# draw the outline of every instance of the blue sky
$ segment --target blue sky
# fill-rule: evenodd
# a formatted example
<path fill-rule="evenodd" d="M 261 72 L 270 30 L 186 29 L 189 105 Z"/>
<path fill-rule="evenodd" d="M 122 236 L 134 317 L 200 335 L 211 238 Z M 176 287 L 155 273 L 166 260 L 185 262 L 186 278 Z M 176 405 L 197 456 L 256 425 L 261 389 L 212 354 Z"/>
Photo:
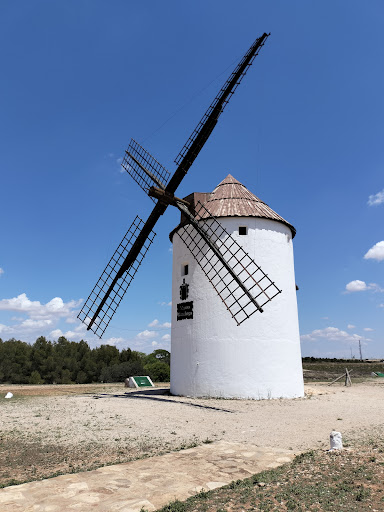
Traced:
<path fill-rule="evenodd" d="M 266 31 L 272 34 L 224 113 L 214 133 L 177 191 L 180 197 L 194 191 L 211 191 L 229 172 L 298 229 L 294 243 L 299 315 L 303 354 L 341 357 L 357 356 L 360 339 L 364 357 L 383 357 L 384 325 L 384 129 L 383 2 L 324 0 L 320 2 L 294 1 L 133 1 L 66 0 L 2 1 L 0 5 L 0 41 L 3 50 L 0 83 L 1 240 L 0 245 L 0 337 L 4 340 L 12 337 L 32 342 L 41 334 L 53 340 L 62 334 L 75 341 L 85 338 L 92 347 L 104 342 L 143 351 L 170 347 L 171 253 L 168 235 L 178 222 L 178 211 L 169 208 L 156 227 L 157 238 L 102 341 L 87 334 L 75 316 L 136 214 L 145 219 L 154 205 L 125 172 L 121 173 L 120 160 L 132 136 L 172 172 L 176 169 L 173 160 L 232 69 L 254 39 Z"/>

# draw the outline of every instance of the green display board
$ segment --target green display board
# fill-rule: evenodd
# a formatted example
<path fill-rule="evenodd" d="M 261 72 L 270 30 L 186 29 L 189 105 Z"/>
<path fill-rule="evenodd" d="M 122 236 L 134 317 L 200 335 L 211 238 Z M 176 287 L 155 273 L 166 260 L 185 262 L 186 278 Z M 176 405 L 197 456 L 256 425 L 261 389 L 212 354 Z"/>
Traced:
<path fill-rule="evenodd" d="M 135 376 L 133 378 L 136 383 L 138 387 L 151 387 L 155 386 L 153 384 L 147 376 Z"/>

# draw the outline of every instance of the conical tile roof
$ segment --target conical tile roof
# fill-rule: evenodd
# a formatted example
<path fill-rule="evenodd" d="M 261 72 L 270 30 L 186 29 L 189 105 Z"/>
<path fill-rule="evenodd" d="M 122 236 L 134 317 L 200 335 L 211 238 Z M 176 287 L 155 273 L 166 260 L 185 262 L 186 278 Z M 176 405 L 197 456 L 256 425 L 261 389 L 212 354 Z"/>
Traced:
<path fill-rule="evenodd" d="M 296 233 L 295 228 L 260 199 L 249 191 L 246 187 L 229 174 L 214 190 L 210 195 L 208 200 L 204 203 L 204 207 L 207 211 L 203 209 L 199 212 L 199 218 L 209 218 L 211 215 L 215 217 L 254 217 L 270 219 L 280 222 L 286 225 L 291 229 L 293 238 Z"/>

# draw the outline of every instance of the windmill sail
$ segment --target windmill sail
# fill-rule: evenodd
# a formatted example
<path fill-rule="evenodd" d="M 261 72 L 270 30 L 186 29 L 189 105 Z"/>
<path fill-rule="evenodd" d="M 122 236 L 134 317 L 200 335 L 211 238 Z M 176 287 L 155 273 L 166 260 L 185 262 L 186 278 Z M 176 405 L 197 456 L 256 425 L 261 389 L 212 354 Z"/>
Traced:
<path fill-rule="evenodd" d="M 170 173 L 153 157 L 139 144 L 132 138 L 130 144 L 125 153 L 125 155 L 121 165 L 143 190 L 148 194 L 150 188 L 154 185 L 164 190 L 169 180 Z M 156 202 L 154 198 L 150 197 L 155 202 Z"/>
<path fill-rule="evenodd" d="M 264 33 L 261 37 L 257 38 L 243 57 L 210 106 L 182 149 L 175 161 L 178 167 L 166 188 L 167 192 L 174 193 L 196 158 L 212 132 L 216 125 L 219 117 L 228 103 L 251 64 L 268 37 L 269 34 Z"/>
<path fill-rule="evenodd" d="M 178 166 L 172 177 L 168 181 L 168 172 L 136 142 L 132 141 L 126 153 L 123 166 L 146 193 L 153 185 L 165 191 L 168 197 L 173 195 L 209 137 L 217 123 L 219 117 L 269 35 L 264 33 L 260 38 L 256 39 L 226 82 L 185 145 L 176 160 Z M 98 282 L 78 317 L 82 321 L 87 325 L 87 330 L 92 330 L 101 337 L 113 315 L 137 270 L 136 263 L 141 261 L 153 240 L 153 228 L 161 216 L 166 210 L 167 204 L 157 201 L 150 215 L 138 234 L 135 226 L 135 234 L 133 242 L 123 239 L 124 250 L 120 253 L 119 247 L 110 262 L 112 271 L 108 265 Z M 127 278 L 125 284 L 119 289 L 119 280 L 124 274 Z M 121 263 L 120 270 L 114 262 L 115 255 L 119 255 L 117 259 Z"/>
<path fill-rule="evenodd" d="M 204 223 L 198 224 L 197 228 L 203 232 L 203 237 L 192 224 L 186 224 L 178 230 L 177 234 L 187 247 L 222 300 L 235 321 L 239 325 L 257 311 L 262 311 L 262 307 L 282 292 L 262 269 L 254 261 L 225 229 L 216 218 L 211 215 L 202 203 L 198 202 L 195 207 L 195 218 L 198 222 L 200 217 L 204 216 Z M 204 238 L 208 238 L 216 247 L 219 253 L 208 246 Z M 228 272 L 229 265 L 233 272 Z M 239 280 L 243 286 L 239 285 Z"/>
<path fill-rule="evenodd" d="M 245 75 L 248 69 L 264 44 L 269 34 L 264 33 L 261 37 L 256 39 L 223 86 L 211 104 L 174 161 L 178 166 L 190 150 L 194 143 L 198 140 L 203 128 L 207 126 L 207 122 L 212 124 L 212 131 L 219 117 L 223 111 Z M 197 148 L 199 152 L 206 140 L 203 138 Z"/>
<path fill-rule="evenodd" d="M 89 296 L 78 316 L 79 319 L 92 330 L 95 334 L 101 338 L 105 331 L 111 319 L 133 279 L 156 235 L 153 231 L 147 238 L 141 250 L 133 264 L 126 270 L 121 272 L 122 266 L 132 246 L 142 229 L 144 222 L 137 216 L 120 243 Z"/>

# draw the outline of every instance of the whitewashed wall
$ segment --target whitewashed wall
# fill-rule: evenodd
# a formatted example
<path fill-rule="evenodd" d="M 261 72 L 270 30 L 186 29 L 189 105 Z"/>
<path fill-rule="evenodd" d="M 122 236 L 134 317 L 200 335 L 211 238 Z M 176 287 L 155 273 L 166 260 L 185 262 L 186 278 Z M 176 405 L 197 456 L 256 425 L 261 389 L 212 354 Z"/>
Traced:
<path fill-rule="evenodd" d="M 173 238 L 172 328 L 171 337 L 171 393 L 176 395 L 264 399 L 284 397 L 300 397 L 304 395 L 295 283 L 292 238 L 290 229 L 282 223 L 266 219 L 238 218 L 219 218 L 225 228 L 263 269 L 283 292 L 264 306 L 264 313 L 257 312 L 242 324 L 238 326 L 176 232 Z M 184 277 L 189 286 L 189 296 L 187 301 L 193 301 L 195 318 L 177 321 L 177 303 L 180 303 L 180 287 Z M 248 235 L 238 236 L 238 226 L 247 226 Z M 186 262 L 189 266 L 188 276 L 182 276 L 182 266 Z"/>

